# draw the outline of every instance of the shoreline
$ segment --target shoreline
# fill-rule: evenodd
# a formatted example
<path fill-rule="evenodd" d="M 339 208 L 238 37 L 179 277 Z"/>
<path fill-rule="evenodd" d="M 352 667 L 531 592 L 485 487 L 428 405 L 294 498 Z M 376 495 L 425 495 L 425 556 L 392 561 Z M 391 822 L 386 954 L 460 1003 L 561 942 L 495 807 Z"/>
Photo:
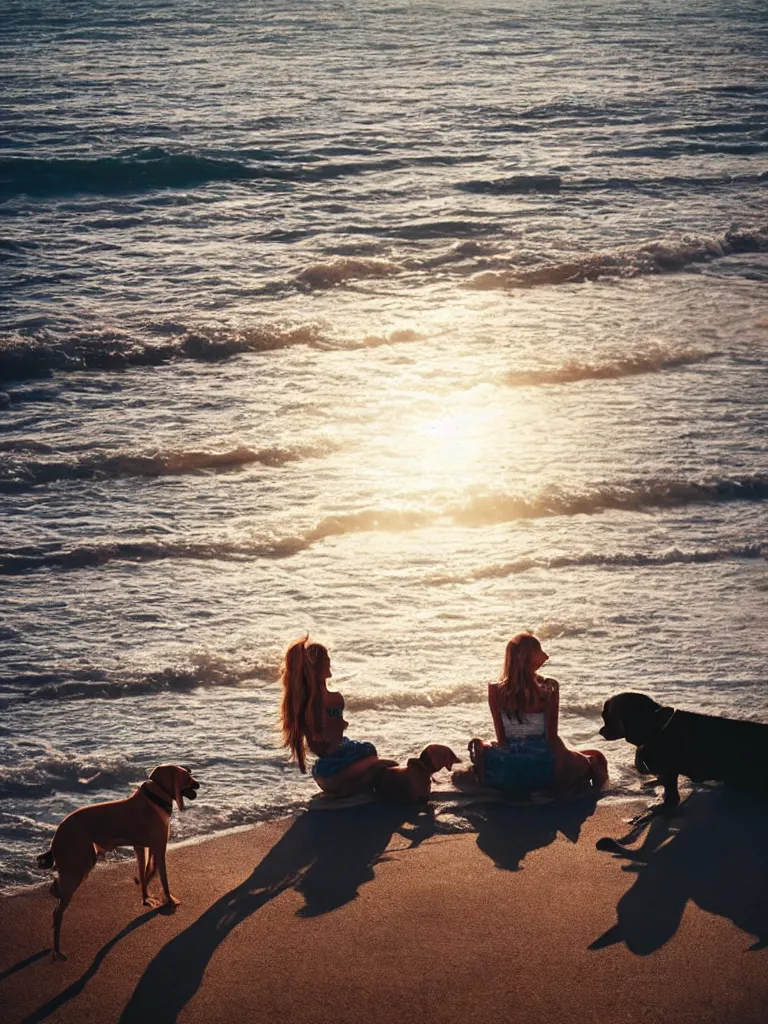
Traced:
<path fill-rule="evenodd" d="M 315 810 L 312 802 L 322 795 L 319 790 L 305 804 L 274 818 L 266 818 L 207 833 L 202 833 L 176 841 L 170 840 L 167 847 L 169 851 L 190 846 L 199 845 L 266 826 L 279 825 L 291 822 L 301 815 Z M 515 801 L 501 796 L 484 801 L 482 797 L 458 790 L 436 789 L 431 794 L 429 802 L 440 805 L 454 803 L 468 807 L 471 803 L 491 802 L 516 807 L 531 807 L 557 802 L 549 798 L 539 801 Z M 609 794 L 599 796 L 600 807 L 644 806 L 651 799 L 643 794 Z M 48 872 L 47 879 L 11 885 L 0 890 L 0 901 L 38 890 L 48 889 L 53 872 Z M 126 847 L 121 847 L 122 854 L 114 850 L 97 867 L 101 870 L 134 862 L 133 852 Z M 382 803 L 372 796 L 369 801 L 333 801 L 339 805 L 323 807 L 323 812 L 341 810 L 356 806 Z M 34 855 L 30 854 L 31 859 L 44 850 L 41 845 Z M 686 796 L 685 782 L 681 786 L 681 795 Z M 174 818 L 181 812 L 174 808 Z M 171 837 L 173 834 L 173 818 L 171 824 Z"/>
<path fill-rule="evenodd" d="M 62 942 L 68 961 L 50 962 L 50 915 L 55 901 L 39 886 L 5 897 L 0 918 L 0 1002 L 3 1022 L 112 1020 L 130 1024 L 247 1020 L 299 1022 L 492 1021 L 644 1021 L 692 1024 L 759 1024 L 768 1005 L 768 892 L 763 852 L 768 844 L 768 807 L 715 789 L 691 794 L 677 819 L 657 819 L 634 839 L 631 857 L 597 851 L 596 839 L 628 833 L 619 807 L 589 798 L 526 806 L 477 802 L 459 809 L 465 830 L 440 831 L 439 818 L 428 810 L 373 803 L 286 818 L 172 846 L 168 859 L 171 888 L 183 904 L 174 912 L 141 908 L 130 862 L 99 865 L 77 893 L 64 919 Z"/>

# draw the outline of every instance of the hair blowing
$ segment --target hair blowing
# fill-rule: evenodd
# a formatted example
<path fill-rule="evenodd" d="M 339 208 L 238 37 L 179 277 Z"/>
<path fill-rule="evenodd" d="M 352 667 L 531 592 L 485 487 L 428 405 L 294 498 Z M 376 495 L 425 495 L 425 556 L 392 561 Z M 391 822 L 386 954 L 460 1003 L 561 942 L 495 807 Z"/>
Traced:
<path fill-rule="evenodd" d="M 306 772 L 306 737 L 321 733 L 322 716 L 322 696 L 325 674 L 329 661 L 327 649 L 321 644 L 311 642 L 307 635 L 292 643 L 285 652 L 281 669 L 280 679 L 283 692 L 280 717 L 284 745 L 289 748 L 302 773 Z"/>
<path fill-rule="evenodd" d="M 519 721 L 523 721 L 520 715 L 535 703 L 540 693 L 537 683 L 536 674 L 531 665 L 532 655 L 541 650 L 541 643 L 532 633 L 522 633 L 517 635 L 507 644 L 503 671 L 498 690 L 499 701 L 503 709 L 510 714 L 514 713 Z"/>

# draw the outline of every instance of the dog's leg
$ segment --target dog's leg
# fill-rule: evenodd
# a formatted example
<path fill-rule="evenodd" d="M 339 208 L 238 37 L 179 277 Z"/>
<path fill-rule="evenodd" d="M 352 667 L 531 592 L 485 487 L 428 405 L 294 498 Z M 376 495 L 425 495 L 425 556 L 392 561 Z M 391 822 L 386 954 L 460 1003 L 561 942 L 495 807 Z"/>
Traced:
<path fill-rule="evenodd" d="M 166 904 L 174 907 L 180 905 L 180 901 L 175 898 L 170 892 L 167 874 L 165 855 L 166 851 L 164 847 L 152 853 L 156 862 L 160 877 L 162 886 L 166 899 Z"/>
<path fill-rule="evenodd" d="M 134 879 L 136 883 L 140 885 L 141 889 L 142 902 L 144 906 L 155 907 L 158 903 L 148 895 L 148 883 L 150 876 L 148 874 L 148 866 L 146 860 L 146 848 L 141 846 L 136 846 L 134 849 L 136 855 L 138 870 L 138 876 Z"/>
<path fill-rule="evenodd" d="M 57 888 L 58 902 L 54 909 L 52 918 L 53 922 L 53 950 L 52 959 L 55 961 L 66 960 L 67 956 L 61 951 L 60 944 L 60 938 L 62 921 L 64 913 L 74 893 L 74 889 L 64 888 L 60 881 Z"/>
<path fill-rule="evenodd" d="M 674 814 L 680 803 L 680 796 L 678 786 L 678 774 L 673 773 L 659 776 L 658 781 L 664 788 L 664 796 L 661 802 L 649 805 L 645 811 L 629 820 L 631 825 L 639 825 L 659 815 L 668 816 Z"/>
<path fill-rule="evenodd" d="M 660 781 L 664 787 L 664 795 L 662 804 L 660 808 L 660 813 L 671 813 L 677 808 L 680 803 L 680 796 L 678 786 L 678 773 L 669 773 L 671 774 L 661 776 Z"/>
<path fill-rule="evenodd" d="M 145 876 L 147 885 L 150 883 L 157 873 L 157 867 L 154 855 L 151 848 L 148 853 L 147 863 Z"/>

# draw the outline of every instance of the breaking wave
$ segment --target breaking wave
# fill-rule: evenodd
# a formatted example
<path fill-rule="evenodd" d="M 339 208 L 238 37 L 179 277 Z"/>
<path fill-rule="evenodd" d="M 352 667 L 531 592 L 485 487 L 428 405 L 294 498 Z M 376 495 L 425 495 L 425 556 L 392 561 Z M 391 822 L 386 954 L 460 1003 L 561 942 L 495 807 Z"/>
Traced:
<path fill-rule="evenodd" d="M 348 281 L 386 278 L 400 273 L 403 268 L 399 265 L 390 261 L 379 259 L 365 259 L 349 257 L 328 262 L 314 264 L 299 272 L 296 278 L 299 285 L 311 290 L 327 289 Z"/>
<path fill-rule="evenodd" d="M 513 267 L 503 270 L 487 271 L 474 275 L 467 284 L 474 289 L 519 288 L 587 282 L 607 278 L 622 278 L 678 272 L 694 264 L 707 263 L 730 255 L 768 250 L 768 226 L 749 231 L 729 232 L 719 238 L 698 238 L 684 239 L 674 242 L 656 242 L 607 253 L 589 254 L 573 260 L 530 267 Z"/>
<path fill-rule="evenodd" d="M 3 703 L 7 706 L 15 702 L 71 700 L 89 698 L 115 699 L 167 692 L 183 693 L 203 688 L 257 686 L 272 685 L 277 678 L 279 666 L 275 663 L 234 662 L 206 655 L 197 655 L 186 665 L 166 668 L 155 672 L 115 671 L 62 666 L 48 671 L 23 672 L 4 680 L 4 690 L 13 689 L 13 696 L 6 696 Z"/>
<path fill-rule="evenodd" d="M 311 448 L 282 449 L 278 448 L 251 449 L 245 446 L 222 452 L 196 451 L 161 451 L 145 455 L 122 452 L 113 453 L 101 451 L 59 460 L 7 459 L 0 466 L 0 492 L 17 492 L 58 481 L 87 480 L 122 477 L 155 477 L 181 475 L 206 471 L 233 471 L 255 463 L 275 467 L 321 454 L 320 450 Z"/>
<path fill-rule="evenodd" d="M 555 174 L 517 175 L 506 178 L 470 180 L 458 183 L 455 187 L 460 191 L 475 194 L 504 195 L 515 194 L 561 194 L 582 193 L 596 191 L 654 191 L 672 188 L 701 189 L 739 185 L 757 185 L 768 179 L 768 171 L 757 174 L 685 175 L 665 175 L 651 178 L 631 177 L 590 177 L 568 181 Z"/>
<path fill-rule="evenodd" d="M 604 485 L 571 492 L 550 488 L 530 497 L 499 492 L 475 495 L 463 503 L 441 509 L 367 509 L 326 517 L 305 533 L 253 543 L 195 542 L 148 539 L 136 541 L 108 541 L 67 549 L 19 548 L 0 553 L 0 575 L 12 575 L 44 569 L 80 569 L 97 567 L 113 561 L 146 562 L 174 558 L 200 559 L 285 558 L 293 556 L 326 539 L 364 532 L 400 532 L 435 526 L 483 527 L 523 519 L 597 514 L 607 511 L 633 512 L 649 508 L 673 508 L 691 505 L 740 501 L 761 501 L 768 498 L 768 478 L 756 475 L 707 481 L 687 481 L 656 479 Z"/>
<path fill-rule="evenodd" d="M 655 507 L 679 507 L 696 504 L 765 500 L 768 496 L 768 479 L 758 475 L 731 479 L 722 479 L 702 482 L 655 479 L 647 481 L 633 481 L 622 484 L 606 484 L 576 492 L 565 492 L 552 487 L 531 498 L 525 498 L 500 492 L 477 496 L 448 512 L 448 516 L 455 524 L 467 526 L 490 525 L 518 519 L 597 514 L 606 511 L 634 511 Z"/>
<path fill-rule="evenodd" d="M 522 557 L 510 562 L 485 566 L 465 575 L 436 575 L 427 578 L 426 582 L 437 586 L 486 579 L 502 578 L 535 570 L 547 570 L 584 567 L 625 568 L 660 567 L 677 564 L 710 564 L 716 562 L 744 559 L 768 559 L 768 546 L 758 543 L 711 549 L 697 549 L 686 551 L 674 548 L 659 553 L 635 552 L 593 553 L 589 552 L 573 556 L 564 555 L 547 558 Z"/>
<path fill-rule="evenodd" d="M 127 562 L 140 563 L 171 559 L 208 560 L 232 560 L 257 557 L 274 557 L 277 552 L 275 545 L 261 547 L 223 542 L 195 542 L 146 539 L 135 541 L 109 541 L 80 545 L 67 549 L 46 550 L 42 548 L 19 548 L 0 553 L 0 575 L 17 575 L 25 572 L 47 569 L 73 570 L 99 567 L 111 562 Z"/>
<path fill-rule="evenodd" d="M 158 146 L 141 150 L 92 158 L 44 158 L 10 157 L 0 160 L 0 197 L 8 198 L 19 195 L 48 196 L 75 194 L 117 195 L 163 189 L 183 189 L 215 182 L 238 184 L 262 182 L 313 183 L 373 172 L 387 172 L 418 164 L 442 165 L 463 160 L 439 155 L 411 158 L 384 157 L 370 160 L 326 161 L 309 157 L 303 160 L 294 155 L 270 150 L 233 154 L 227 157 L 168 151 Z"/>
<path fill-rule="evenodd" d="M 678 507 L 693 504 L 765 500 L 768 496 L 768 479 L 761 476 L 749 476 L 741 478 L 694 482 L 658 479 L 622 484 L 608 484 L 573 492 L 549 488 L 530 498 L 501 492 L 476 495 L 464 502 L 441 510 L 413 509 L 369 509 L 325 518 L 305 534 L 278 542 L 270 548 L 276 556 L 293 554 L 327 538 L 361 532 L 377 531 L 398 532 L 438 525 L 481 527 L 522 519 L 595 514 L 610 510 L 635 511 L 651 507 Z"/>
<path fill-rule="evenodd" d="M 487 699 L 487 690 L 484 682 L 478 680 L 430 690 L 397 690 L 345 696 L 345 707 L 351 712 L 403 710 L 439 708 L 484 703 Z M 570 626 L 557 623 L 540 625 L 535 633 L 543 639 L 581 634 L 589 629 L 590 625 Z M 601 705 L 597 703 L 593 705 L 568 705 L 565 713 L 586 715 L 598 712 Z"/>
<path fill-rule="evenodd" d="M 121 789 L 130 784 L 137 784 L 142 781 L 142 775 L 135 765 L 118 756 L 96 760 L 65 753 L 47 745 L 38 757 L 13 766 L 0 766 L 0 798 L 7 799 L 20 798 L 31 799 L 62 792 L 86 793 L 107 789 Z"/>
<path fill-rule="evenodd" d="M 594 364 L 572 361 L 555 368 L 511 372 L 504 380 L 509 386 L 514 387 L 569 383 L 587 380 L 611 379 L 656 372 L 706 361 L 721 355 L 718 351 L 695 349 L 684 349 L 677 352 L 672 352 L 659 346 L 653 346 L 641 354 L 633 355 L 602 363 Z"/>
<path fill-rule="evenodd" d="M 44 330 L 29 334 L 13 333 L 0 339 L 0 379 L 18 379 L 48 376 L 52 371 L 101 370 L 119 370 L 139 366 L 160 366 L 179 359 L 217 362 L 245 352 L 266 352 L 303 344 L 312 346 L 323 344 L 318 328 L 312 324 L 293 326 L 278 324 L 228 330 L 189 330 L 180 325 L 149 326 L 149 332 L 177 334 L 167 341 L 149 341 L 115 329 L 95 329 L 61 337 Z"/>
<path fill-rule="evenodd" d="M 345 709 L 356 712 L 373 710 L 380 711 L 395 709 L 429 708 L 479 703 L 487 699 L 487 693 L 482 685 L 475 683 L 466 683 L 435 690 L 420 690 L 386 691 L 375 694 L 363 694 L 345 697 Z"/>
<path fill-rule="evenodd" d="M 319 350 L 352 350 L 416 340 L 421 337 L 411 330 L 396 330 L 383 336 L 369 336 L 358 339 L 340 339 L 324 336 L 315 324 L 296 325 L 270 324 L 252 327 L 191 330 L 176 324 L 158 324 L 147 327 L 147 333 L 170 334 L 169 340 L 158 341 L 137 337 L 122 331 L 107 329 L 81 332 L 65 337 L 56 336 L 47 331 L 26 334 L 16 333 L 0 338 L 0 380 L 47 377 L 54 371 L 104 370 L 117 371 L 133 367 L 155 367 L 179 360 L 193 360 L 201 362 L 219 362 L 244 353 L 264 353 L 302 345 Z"/>

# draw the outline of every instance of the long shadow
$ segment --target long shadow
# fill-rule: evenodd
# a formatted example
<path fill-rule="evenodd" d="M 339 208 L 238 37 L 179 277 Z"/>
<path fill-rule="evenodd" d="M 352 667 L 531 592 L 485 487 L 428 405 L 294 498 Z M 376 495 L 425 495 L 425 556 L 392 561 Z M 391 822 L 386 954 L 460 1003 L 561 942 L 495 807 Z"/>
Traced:
<path fill-rule="evenodd" d="M 35 1024 L 45 1019 L 66 1003 L 82 993 L 88 983 L 95 975 L 106 957 L 116 944 L 132 932 L 146 923 L 162 911 L 162 907 L 149 910 L 132 921 L 110 940 L 99 950 L 91 964 L 81 977 L 72 983 L 65 989 L 31 1014 L 24 1018 L 21 1024 Z M 46 950 L 29 957 L 27 963 L 38 959 Z"/>
<path fill-rule="evenodd" d="M 30 965 L 53 951 L 49 947 L 41 950 L 29 956 L 13 965 L 0 973 L 0 983 L 7 978 Z"/>
<path fill-rule="evenodd" d="M 261 861 L 247 879 L 212 904 L 195 922 L 165 945 L 147 967 L 122 1014 L 120 1024 L 171 1024 L 199 989 L 207 965 L 221 942 L 242 922 L 284 891 L 294 888 L 304 896 L 305 904 L 298 913 L 307 917 L 327 913 L 355 899 L 360 886 L 374 879 L 374 866 L 386 859 L 385 851 L 394 833 L 399 831 L 413 847 L 436 830 L 430 816 L 412 808 L 374 804 L 343 810 L 303 813 Z M 414 826 L 409 832 L 404 826 L 409 822 Z"/>
<path fill-rule="evenodd" d="M 596 951 L 623 941 L 634 954 L 642 956 L 655 952 L 675 935 L 689 899 L 707 912 L 726 918 L 757 940 L 749 948 L 756 951 L 768 945 L 768 876 L 765 852 L 768 848 L 768 806 L 746 795 L 720 790 L 693 793 L 685 803 L 679 815 L 671 819 L 654 818 L 640 847 L 628 851 L 614 845 L 613 854 L 631 861 L 623 870 L 637 874 L 636 881 L 617 903 L 617 922 L 588 947 Z"/>
<path fill-rule="evenodd" d="M 596 798 L 591 795 L 575 799 L 528 806 L 517 806 L 495 803 L 469 805 L 455 812 L 467 818 L 477 831 L 477 846 L 500 868 L 511 871 L 521 870 L 523 862 L 528 853 L 550 845 L 560 832 L 573 843 L 577 842 L 584 822 L 594 813 L 597 803 Z"/>

